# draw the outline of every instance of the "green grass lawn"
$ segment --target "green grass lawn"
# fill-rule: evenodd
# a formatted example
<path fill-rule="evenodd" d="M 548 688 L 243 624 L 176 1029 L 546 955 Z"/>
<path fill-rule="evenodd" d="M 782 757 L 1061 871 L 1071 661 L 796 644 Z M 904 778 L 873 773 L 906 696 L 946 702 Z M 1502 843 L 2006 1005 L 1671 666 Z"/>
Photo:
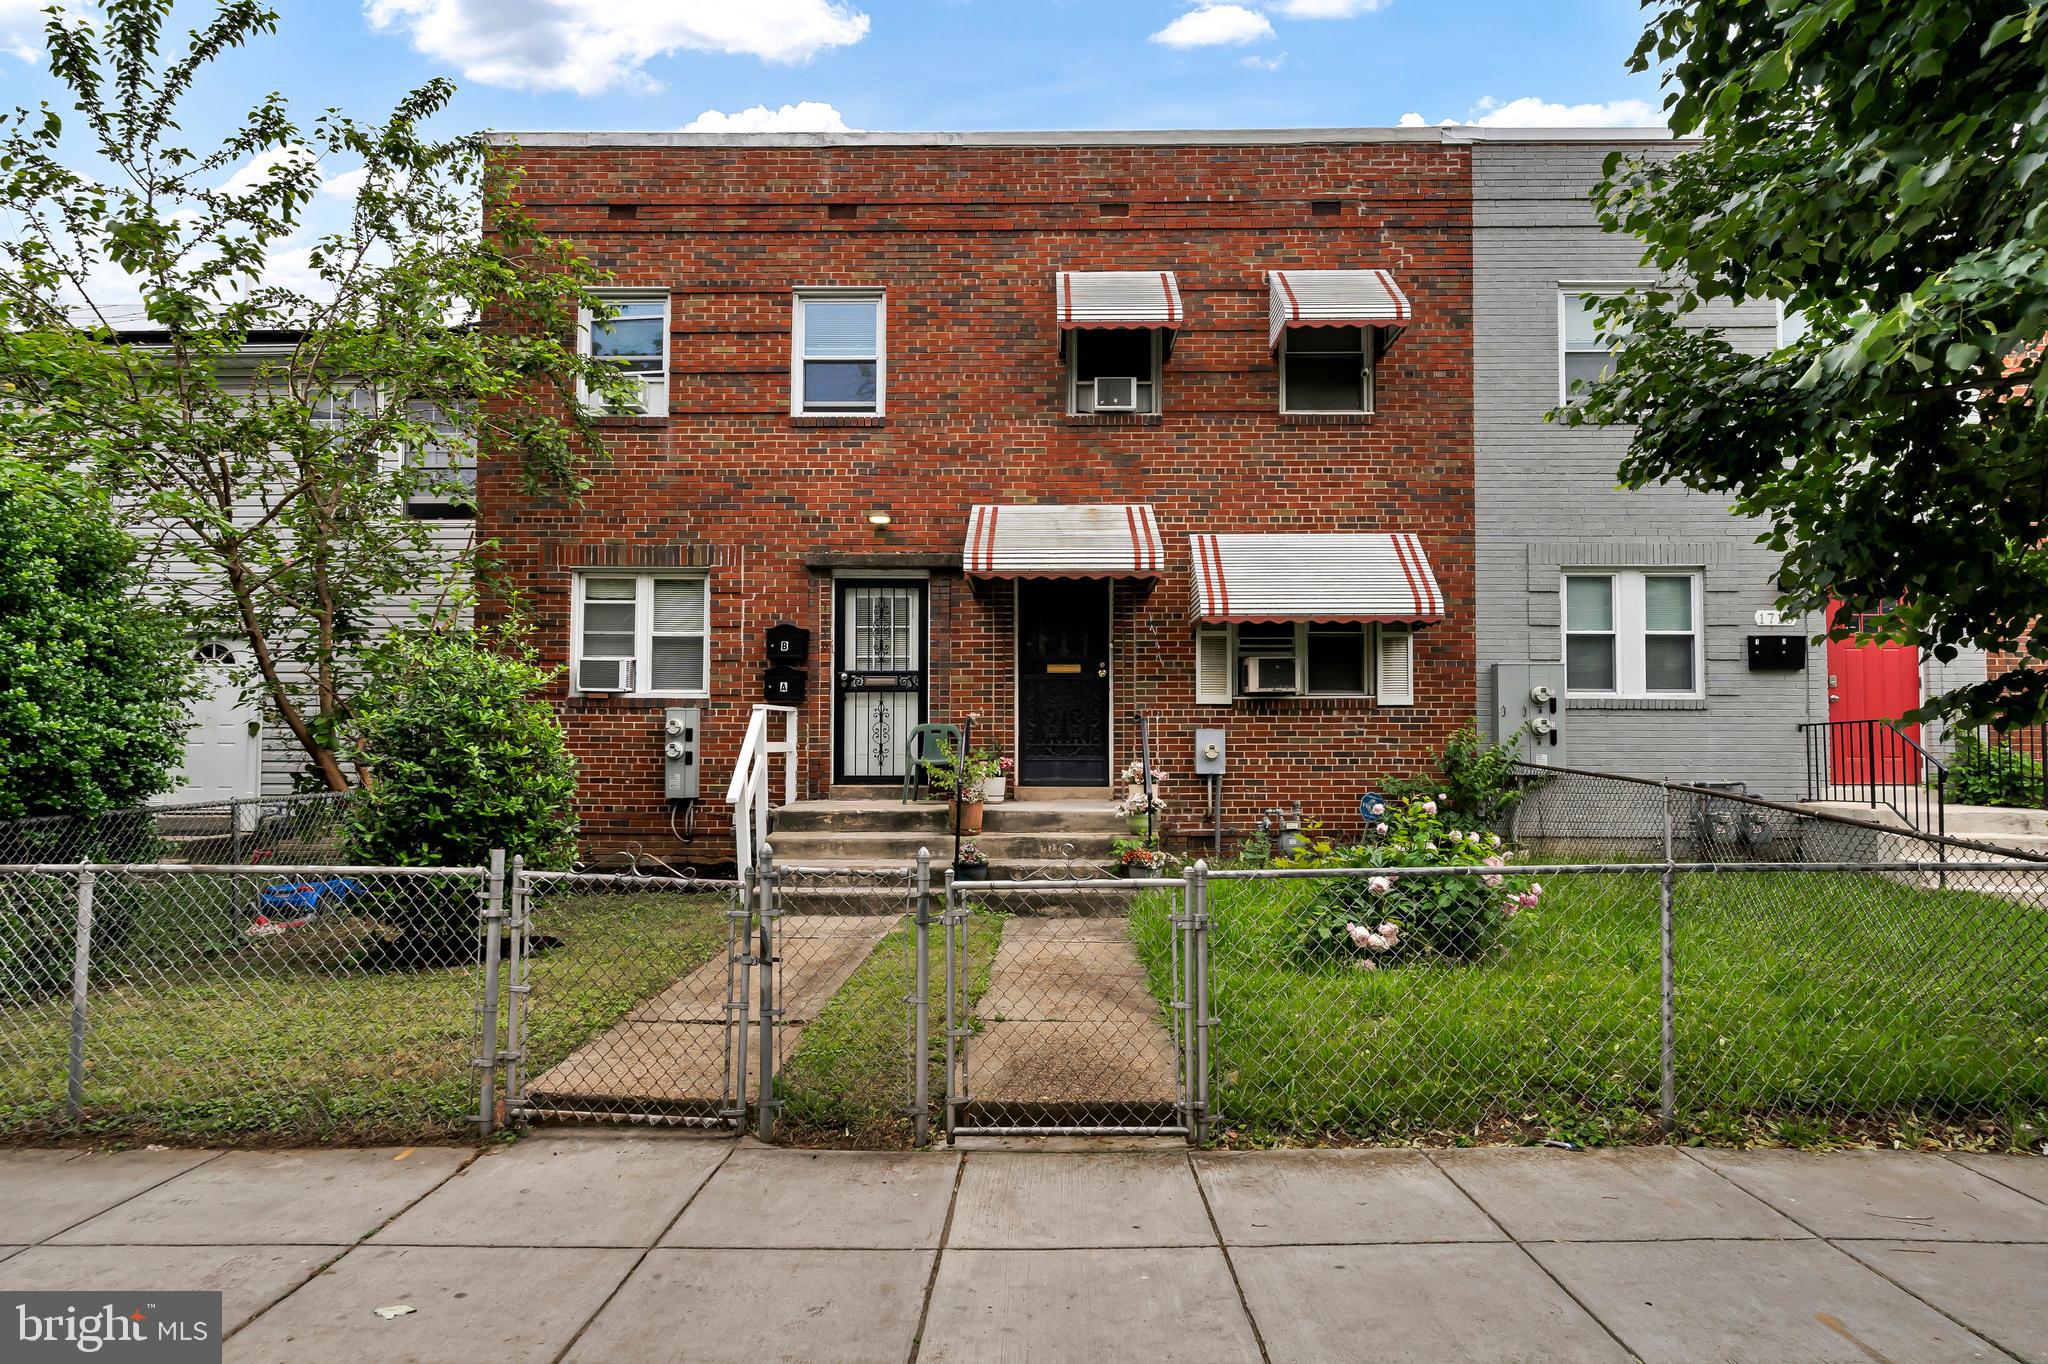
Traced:
<path fill-rule="evenodd" d="M 1215 882 L 1211 888 L 1214 1108 L 1222 1123 L 1252 1135 L 1388 1137 L 1545 1131 L 1591 1142 L 1647 1135 L 1656 1108 L 1659 1052 L 1658 880 L 1641 874 L 1551 877 L 1543 908 L 1517 917 L 1502 958 L 1479 965 L 1408 965 L 1375 971 L 1302 965 L 1291 955 L 1296 925 L 1316 887 L 1309 881 Z M 1873 875 L 1746 873 L 1681 877 L 1676 894 L 1678 1107 L 1690 1128 L 1713 1136 L 1775 1118 L 1997 1121 L 2048 1107 L 2048 910 L 1968 892 L 1922 890 Z M 1165 900 L 1142 907 L 1137 937 L 1157 992 L 1167 997 Z"/>
<path fill-rule="evenodd" d="M 437 970 L 364 972 L 349 967 L 372 940 L 376 922 L 356 914 L 323 914 L 313 927 L 255 940 L 236 931 L 230 883 L 183 877 L 143 885 L 129 939 L 95 984 L 89 1007 L 83 1122 L 73 1127 L 64 1114 L 69 997 L 44 997 L 0 1008 L 0 1137 L 79 1131 L 138 1139 L 368 1141 L 449 1137 L 464 1133 L 478 1102 L 474 1069 L 482 968 L 469 964 Z M 724 898 L 717 894 L 643 893 L 550 895 L 535 916 L 535 931 L 560 937 L 562 945 L 533 958 L 529 1074 L 535 1074 L 725 947 Z"/>
<path fill-rule="evenodd" d="M 782 1114 L 802 1140 L 841 1140 L 860 1145 L 902 1145 L 908 1142 L 911 1095 L 909 998 L 914 994 L 915 924 L 907 919 L 887 936 L 803 1031 L 781 1072 L 778 1090 L 785 1104 Z M 934 1131 L 943 1120 L 945 1029 L 945 934 L 935 922 L 929 936 L 930 1090 Z M 986 989 L 1006 916 L 976 909 L 967 922 L 965 964 L 968 1000 L 979 1000 Z"/>

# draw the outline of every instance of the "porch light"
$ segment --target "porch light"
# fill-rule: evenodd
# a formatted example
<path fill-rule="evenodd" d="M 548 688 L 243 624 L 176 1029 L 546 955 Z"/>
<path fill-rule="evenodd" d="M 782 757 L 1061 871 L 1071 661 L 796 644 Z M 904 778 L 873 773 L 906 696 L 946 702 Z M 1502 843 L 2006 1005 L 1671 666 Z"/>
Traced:
<path fill-rule="evenodd" d="M 893 519 L 891 513 L 885 509 L 877 509 L 866 512 L 866 520 L 870 525 L 878 528 L 885 527 L 891 524 Z"/>

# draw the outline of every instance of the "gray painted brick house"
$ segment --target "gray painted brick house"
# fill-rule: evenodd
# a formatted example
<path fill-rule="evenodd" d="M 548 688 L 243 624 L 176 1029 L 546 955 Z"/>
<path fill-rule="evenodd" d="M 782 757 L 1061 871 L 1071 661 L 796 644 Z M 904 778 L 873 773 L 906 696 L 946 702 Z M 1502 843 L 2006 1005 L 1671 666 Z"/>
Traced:
<path fill-rule="evenodd" d="M 1805 655 L 1802 670 L 1752 670 L 1747 653 L 1752 634 L 1809 638 L 1822 627 L 1817 618 L 1760 625 L 1758 613 L 1773 608 L 1776 554 L 1754 542 L 1758 524 L 1734 516 L 1723 499 L 1673 487 L 1623 491 L 1615 479 L 1628 431 L 1547 423 L 1543 415 L 1560 401 L 1567 371 L 1598 368 L 1597 348 L 1571 316 L 1579 294 L 1653 280 L 1632 240 L 1601 232 L 1589 197 L 1609 151 L 1667 144 L 1661 131 L 1471 129 L 1457 134 L 1473 138 L 1475 478 L 1477 653 L 1481 715 L 1493 717 L 1502 698 L 1495 697 L 1493 664 L 1560 664 L 1575 649 L 1560 727 L 1563 759 L 1571 766 L 1636 775 L 1746 783 L 1752 793 L 1778 798 L 1802 795 L 1806 775 L 1799 723 L 1829 718 L 1826 646 L 1788 646 Z M 1717 309 L 1702 320 L 1726 328 L 1735 344 L 1762 352 L 1775 345 L 1780 321 L 1774 306 Z M 1945 666 L 1922 662 L 1923 695 L 1984 671 L 1977 654 Z"/>

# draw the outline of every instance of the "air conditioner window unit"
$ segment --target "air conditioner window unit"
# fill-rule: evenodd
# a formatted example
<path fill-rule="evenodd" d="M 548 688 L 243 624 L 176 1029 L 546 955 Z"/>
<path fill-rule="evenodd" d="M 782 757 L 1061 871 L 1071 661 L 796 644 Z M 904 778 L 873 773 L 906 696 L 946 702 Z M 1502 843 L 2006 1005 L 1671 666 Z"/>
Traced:
<path fill-rule="evenodd" d="M 577 674 L 578 690 L 587 693 L 632 691 L 634 687 L 634 659 L 584 659 L 579 662 Z"/>
<path fill-rule="evenodd" d="M 1099 412 L 1135 412 L 1138 407 L 1138 380 L 1134 377 L 1098 377 L 1094 382 L 1094 409 Z"/>
<path fill-rule="evenodd" d="M 1298 691 L 1297 660 L 1291 655 L 1257 655 L 1242 659 L 1242 691 L 1246 694 L 1292 694 Z"/>

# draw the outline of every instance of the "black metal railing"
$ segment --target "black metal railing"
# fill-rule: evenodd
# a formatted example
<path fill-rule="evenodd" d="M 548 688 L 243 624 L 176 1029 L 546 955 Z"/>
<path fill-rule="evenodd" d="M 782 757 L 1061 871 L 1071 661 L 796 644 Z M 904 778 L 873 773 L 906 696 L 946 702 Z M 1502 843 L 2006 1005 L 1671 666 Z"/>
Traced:
<path fill-rule="evenodd" d="M 1805 723 L 1798 726 L 1806 749 L 1807 800 L 1865 803 L 1873 809 L 1884 805 L 1916 832 L 1946 836 L 1947 767 L 1895 723 L 1880 718 Z"/>

